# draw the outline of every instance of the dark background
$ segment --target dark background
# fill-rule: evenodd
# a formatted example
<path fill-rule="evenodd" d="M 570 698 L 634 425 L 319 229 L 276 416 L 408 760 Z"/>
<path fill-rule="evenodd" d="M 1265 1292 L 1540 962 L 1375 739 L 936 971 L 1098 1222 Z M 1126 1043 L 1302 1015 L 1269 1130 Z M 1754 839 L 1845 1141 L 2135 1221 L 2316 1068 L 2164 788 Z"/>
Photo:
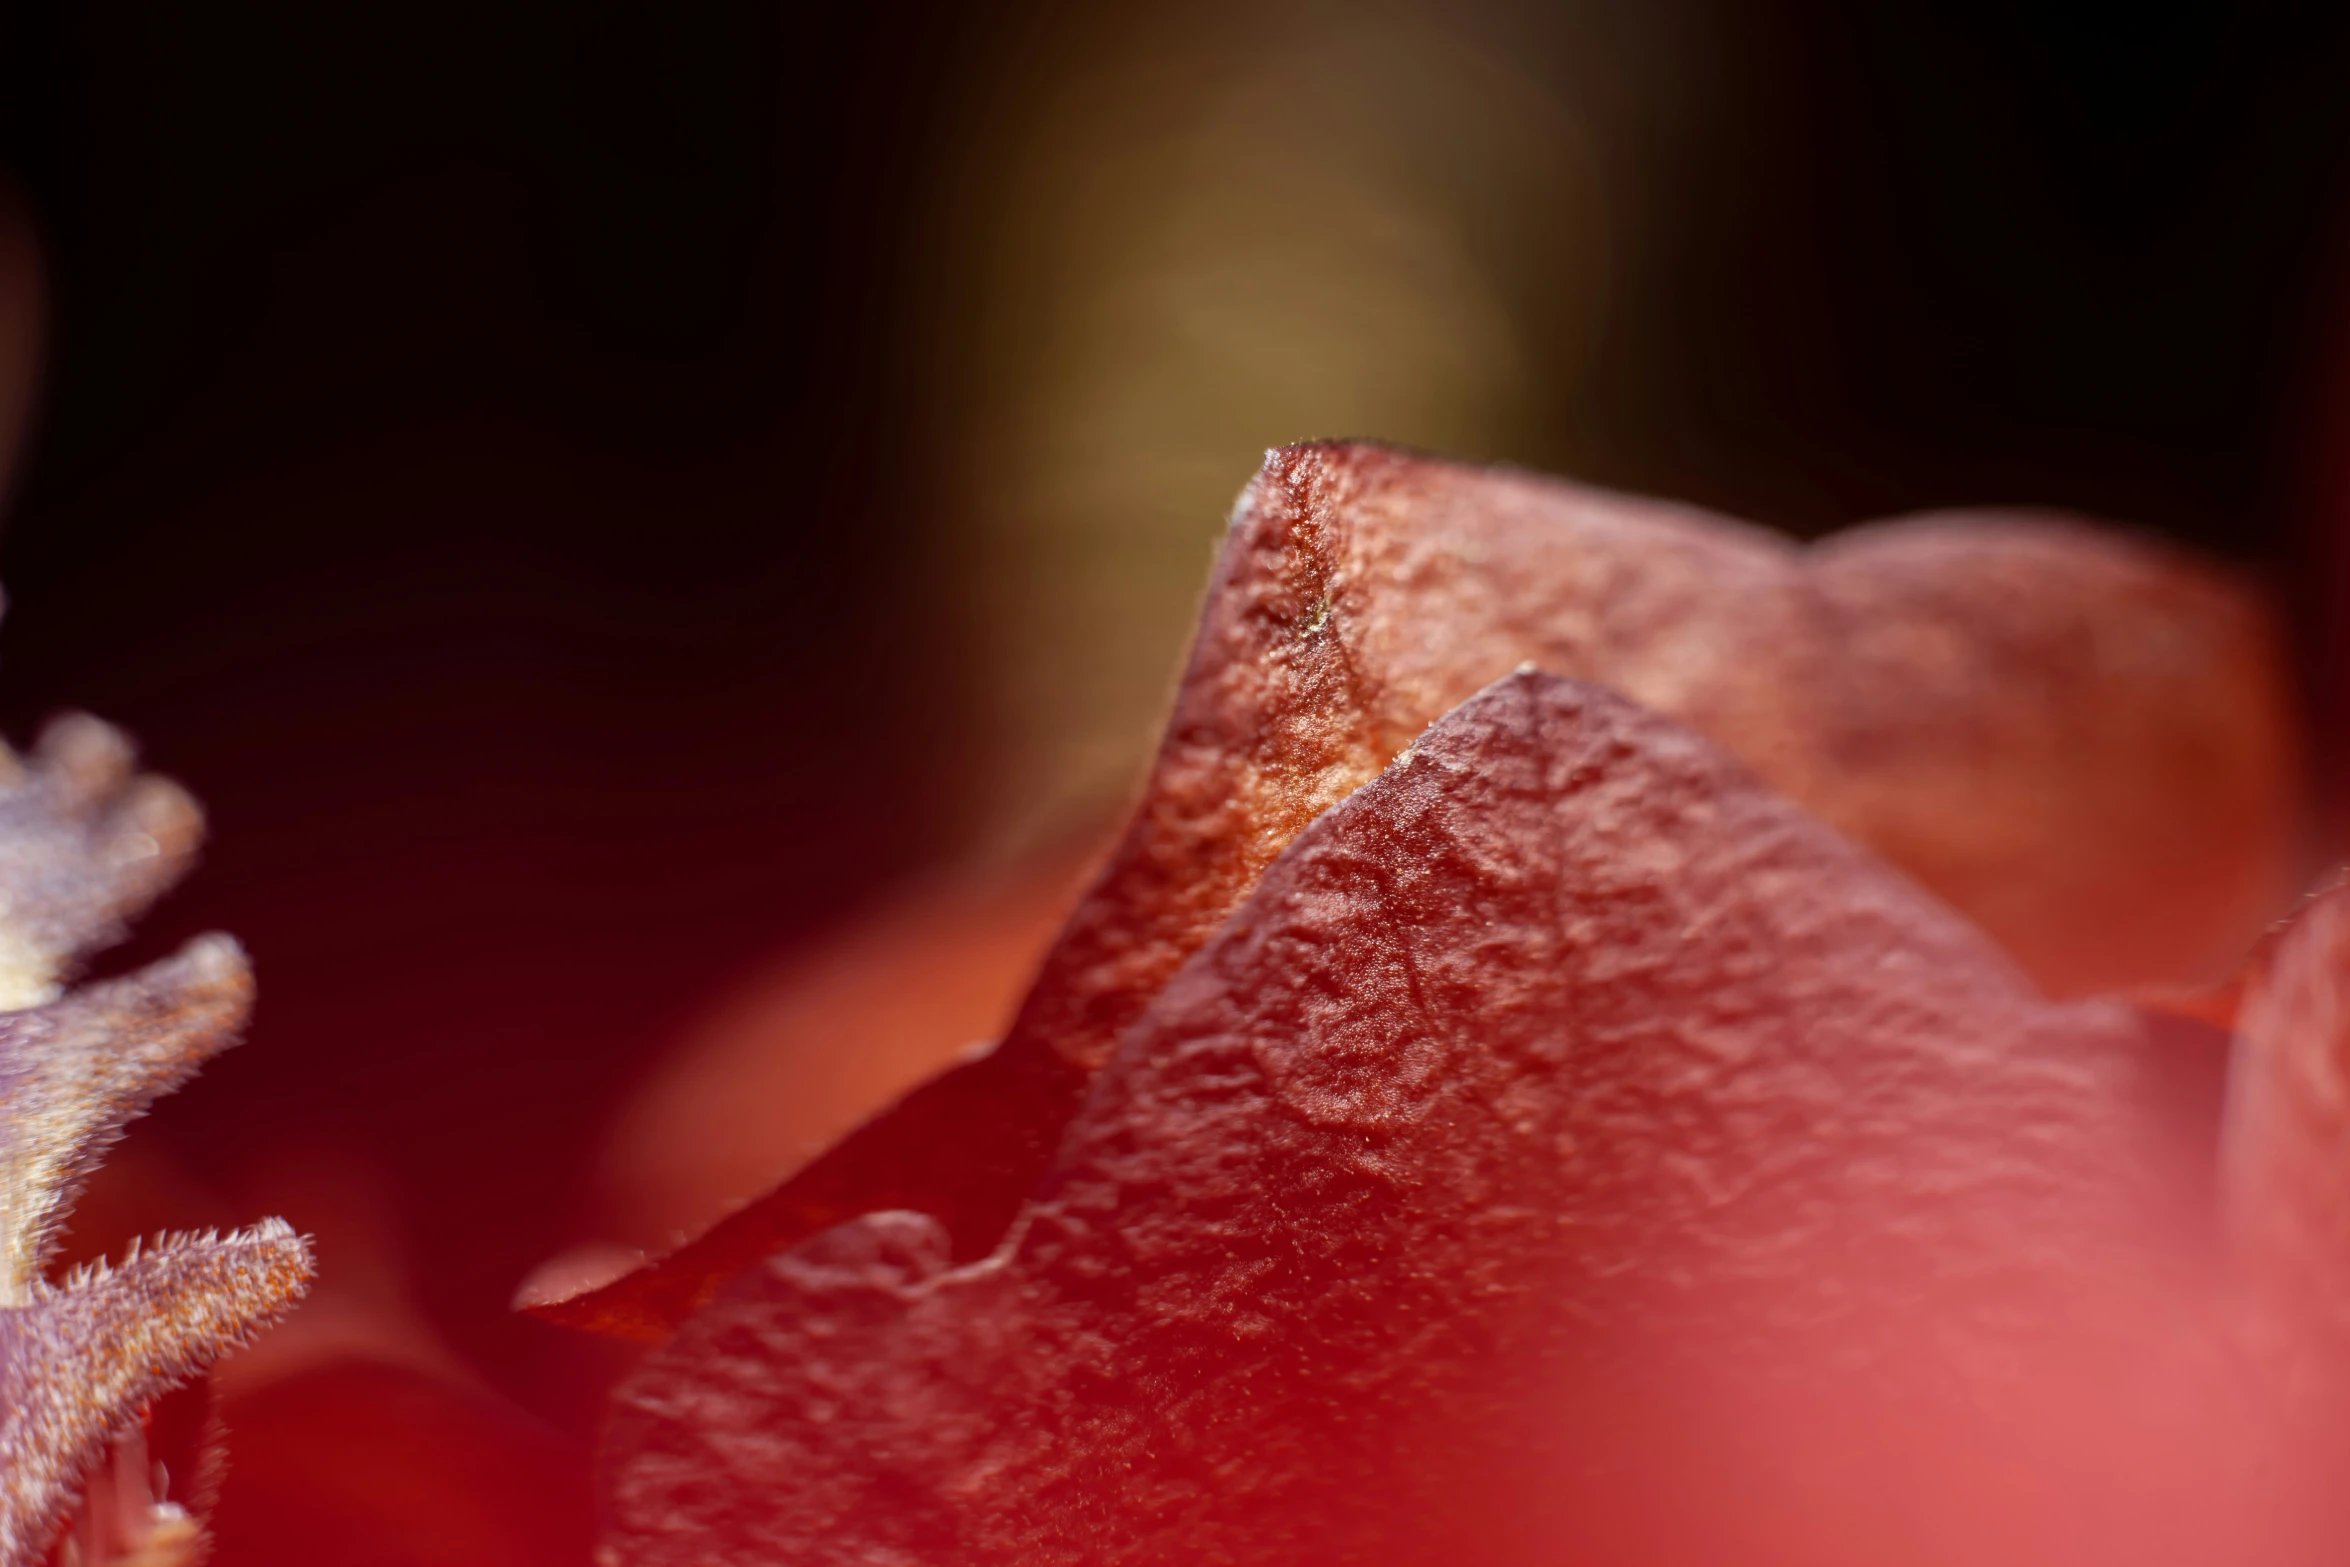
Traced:
<path fill-rule="evenodd" d="M 122 721 L 211 811 L 209 863 L 142 936 L 142 951 L 210 926 L 239 932 L 261 965 L 264 1004 L 252 1039 L 141 1129 L 256 1212 L 271 1209 L 273 1157 L 308 1144 L 356 1152 L 383 1170 L 435 1321 L 486 1375 L 530 1402 L 541 1333 L 504 1315 L 514 1281 L 572 1234 L 575 1194 L 597 1127 L 662 1028 L 714 982 L 969 839 L 958 779 L 989 760 L 978 662 L 929 455 L 927 365 L 907 296 L 942 113 L 972 75 L 1052 39 L 1055 6 L 340 3 L 6 7 L 0 19 L 0 158 L 39 218 L 50 264 L 52 334 L 40 418 L 1 541 L 0 719 L 14 737 L 66 703 Z M 2123 517 L 2247 562 L 2284 591 L 2313 650 L 2323 641 L 2327 427 L 2349 293 L 2350 32 L 2333 7 L 2228 3 L 1719 4 L 1684 6 L 1707 100 L 1683 119 L 1662 249 L 1599 345 L 1587 479 L 1683 496 L 1806 531 L 1916 505 L 2033 499 Z"/>

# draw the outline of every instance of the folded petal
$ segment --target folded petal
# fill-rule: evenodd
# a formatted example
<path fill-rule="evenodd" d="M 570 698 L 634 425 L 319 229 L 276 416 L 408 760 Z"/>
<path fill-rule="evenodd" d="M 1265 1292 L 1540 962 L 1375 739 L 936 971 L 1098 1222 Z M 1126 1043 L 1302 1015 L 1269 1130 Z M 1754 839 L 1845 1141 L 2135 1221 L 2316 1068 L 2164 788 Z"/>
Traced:
<path fill-rule="evenodd" d="M 965 1258 L 993 1246 L 1114 1043 L 1304 826 L 1373 777 L 1441 713 L 1522 663 L 1612 687 L 1705 733 L 1782 791 L 1891 860 L 1981 924 L 2058 992 L 2195 978 L 2234 960 L 2288 892 L 2302 804 L 2297 730 L 2276 634 L 2256 598 L 2168 551 L 2058 518 L 1923 518 L 1862 529 L 1812 549 L 1705 512 L 1355 443 L 1278 450 L 1240 501 L 1159 757 L 1128 833 L 1072 917 L 1000 1047 L 920 1087 L 783 1184 L 668 1258 L 579 1297 L 532 1306 L 544 1317 L 655 1343 L 737 1271 L 773 1250 L 858 1213 L 899 1206 L 937 1215 Z"/>
<path fill-rule="evenodd" d="M 2133 1015 L 2104 1005 L 2050 1006 L 1983 936 L 1681 726 L 1601 690 L 1528 671 L 1505 678 L 1430 729 L 1379 778 L 1307 826 L 1126 1035 L 1000 1249 L 959 1268 L 935 1220 L 889 1213 L 838 1228 L 746 1272 L 623 1384 L 608 1445 L 611 1560 L 626 1563 L 1094 1562 L 1593 1559 L 1577 1506 L 1539 1515 L 1570 1534 L 1510 1540 L 1528 1499 L 1557 1491 L 1594 1506 L 1716 1438 L 1725 1407 L 1797 1410 L 1758 1429 L 1803 1433 L 1821 1408 L 1966 1410 L 2046 1344 L 2061 1368 L 2141 1338 L 2174 1345 L 2165 1314 L 2197 1297 L 2170 1222 L 2156 1078 Z M 2064 1435 L 2113 1436 L 2091 1413 Z M 2204 1380 L 2162 1408 L 2200 1408 Z"/>

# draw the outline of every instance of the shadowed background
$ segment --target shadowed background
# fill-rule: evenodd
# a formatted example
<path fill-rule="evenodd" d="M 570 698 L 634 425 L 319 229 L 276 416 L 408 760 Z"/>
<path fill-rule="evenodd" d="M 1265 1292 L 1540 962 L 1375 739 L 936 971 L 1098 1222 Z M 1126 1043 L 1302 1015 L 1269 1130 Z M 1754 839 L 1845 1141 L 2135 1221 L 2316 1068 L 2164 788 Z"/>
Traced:
<path fill-rule="evenodd" d="M 2330 429 L 2345 423 L 2350 27 L 2319 5 L 1479 3 L 751 6 L 361 4 L 0 8 L 0 161 L 39 236 L 49 298 L 35 407 L 1 539 L 0 717 L 13 737 L 68 703 L 123 722 L 211 811 L 209 863 L 141 937 L 140 951 L 215 926 L 247 940 L 264 982 L 252 1040 L 140 1128 L 132 1148 L 239 1217 L 355 1188 L 462 1367 L 559 1428 L 584 1419 L 546 1334 L 505 1314 L 515 1281 L 581 1233 L 595 1143 L 656 1052 L 730 981 L 926 867 L 1046 853 L 1113 813 L 1146 750 L 1225 508 L 1268 444 L 1368 434 L 1688 499 L 1805 533 L 1916 506 L 2034 501 L 2113 515 L 2264 571 L 2299 613 L 2314 695 L 2328 705 Z"/>

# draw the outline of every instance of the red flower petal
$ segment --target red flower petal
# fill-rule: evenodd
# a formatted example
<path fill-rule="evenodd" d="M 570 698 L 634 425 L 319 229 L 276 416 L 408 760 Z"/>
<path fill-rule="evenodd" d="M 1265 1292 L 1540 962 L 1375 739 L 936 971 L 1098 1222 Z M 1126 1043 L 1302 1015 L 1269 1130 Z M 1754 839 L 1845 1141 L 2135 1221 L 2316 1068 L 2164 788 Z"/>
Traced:
<path fill-rule="evenodd" d="M 1575 1559 L 1559 1543 L 1639 1540 L 1652 1515 L 1616 1506 L 1722 1433 L 1679 1413 L 1755 1409 L 1763 1431 L 1864 1433 L 1917 1400 L 1962 1422 L 1975 1397 L 2042 1348 L 2178 1342 L 2167 1314 L 2198 1298 L 2155 1211 L 2165 1199 L 2142 1038 L 2122 1009 L 2049 1006 L 1985 939 L 1681 727 L 1601 690 L 1521 672 L 1462 706 L 1375 781 L 1306 829 L 1124 1040 L 1001 1251 L 956 1269 L 938 1224 L 910 1213 L 867 1217 L 749 1271 L 623 1384 L 611 1434 L 610 1550 L 620 1563 L 1095 1562 Z M 2002 1471 L 1960 1485 L 1962 1501 L 2007 1497 Z M 1761 1485 L 1722 1506 L 1769 1511 L 1784 1489 Z M 2176 1404 L 2196 1410 L 2209 1379 L 2193 1372 Z M 2126 1473 L 2143 1443 L 2099 1453 Z"/>
<path fill-rule="evenodd" d="M 1297 831 L 1370 778 L 1442 712 L 1522 662 L 1606 684 L 1696 726 L 1780 788 L 1954 901 L 2058 988 L 2182 979 L 2233 960 L 2287 893 L 2300 806 L 2298 742 L 2272 631 L 2257 604 L 2229 583 L 2161 551 L 2054 519 L 1927 519 L 1857 531 L 1815 550 L 1697 511 L 1362 445 L 1312 445 L 1276 452 L 1242 499 L 1160 756 L 1131 830 L 1050 955 L 1018 1019 L 995 1053 L 936 1078 L 679 1253 L 589 1294 L 530 1307 L 544 1317 L 656 1343 L 736 1272 L 778 1248 L 858 1213 L 903 1206 L 939 1216 L 962 1257 L 988 1250 L 1034 1181 L 1099 1061 Z"/>

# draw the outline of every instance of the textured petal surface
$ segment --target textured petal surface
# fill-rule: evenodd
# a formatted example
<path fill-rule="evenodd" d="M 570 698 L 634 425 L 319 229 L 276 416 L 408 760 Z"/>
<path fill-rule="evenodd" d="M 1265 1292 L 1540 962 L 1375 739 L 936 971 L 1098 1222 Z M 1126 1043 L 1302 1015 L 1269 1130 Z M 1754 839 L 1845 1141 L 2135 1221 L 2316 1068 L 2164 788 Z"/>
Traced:
<path fill-rule="evenodd" d="M 1808 550 L 1726 518 L 1504 471 L 1476 469 L 1373 446 L 1324 444 L 1277 451 L 1240 501 L 1161 752 L 1129 832 L 1054 948 L 1012 1029 L 995 1053 L 936 1078 L 693 1244 L 592 1294 L 533 1307 L 543 1316 L 655 1343 L 733 1274 L 768 1252 L 860 1212 L 902 1206 L 939 1216 L 963 1257 L 992 1247 L 1115 1040 L 1306 823 L 1365 783 L 1439 715 L 1522 662 L 1612 687 L 1709 735 L 1782 791 L 1899 865 L 1980 923 L 2058 992 L 2201 977 L 2232 963 L 2289 893 L 2302 800 L 2296 722 L 2273 627 L 2243 589 L 2169 552 L 2059 518 L 1926 517 L 1860 529 Z"/>
<path fill-rule="evenodd" d="M 1130 836 L 1045 970 L 1025 1023 L 1065 1053 L 1094 1060 L 1303 823 L 1371 777 L 1439 715 L 1522 662 L 1607 686 L 1692 725 L 1826 821 L 1893 861 L 1990 931 L 2052 992 L 2075 994 L 2226 972 L 2291 894 L 2303 803 L 2297 730 L 2278 635 L 2254 598 L 2206 568 L 2122 536 L 2058 518 L 1930 516 L 1858 529 L 1807 550 L 1727 518 L 1358 444 L 1276 452 L 1242 501 L 1159 762 Z"/>
<path fill-rule="evenodd" d="M 1507 678 L 1435 726 L 1379 779 L 1308 827 L 1125 1038 L 1000 1251 L 959 1269 L 935 1220 L 891 1213 L 842 1227 L 747 1272 L 623 1385 L 610 1440 L 610 1547 L 621 1562 L 1190 1562 L 1611 1559 L 1609 1525 L 1650 1540 L 1633 1499 L 1754 1408 L 1762 1432 L 1859 1431 L 1890 1408 L 1970 1411 L 2043 1347 L 2092 1393 L 2142 1339 L 2176 1346 L 2166 1313 L 2198 1298 L 2176 1237 L 2154 1217 L 2170 1190 L 2144 1036 L 2126 1011 L 2051 1005 L 1979 934 L 1678 725 L 1596 689 L 1528 672 Z M 2165 1430 L 2225 1423 L 2176 1354 L 2158 1377 Z M 1708 1503 L 1747 1521 L 1802 1489 L 1760 1481 L 1726 1457 Z M 2132 1427 L 2054 1419 L 2100 1406 L 2068 1388 L 2019 1429 L 2093 1439 Z M 2014 1520 L 1999 1471 L 1924 1521 Z M 1832 1482 L 1827 1517 L 1876 1491 Z M 2143 1542 L 2163 1503 L 2114 1537 Z M 1856 1472 L 1825 1458 L 1797 1479 Z M 2126 1473 L 2138 1447 L 2099 1454 Z"/>

